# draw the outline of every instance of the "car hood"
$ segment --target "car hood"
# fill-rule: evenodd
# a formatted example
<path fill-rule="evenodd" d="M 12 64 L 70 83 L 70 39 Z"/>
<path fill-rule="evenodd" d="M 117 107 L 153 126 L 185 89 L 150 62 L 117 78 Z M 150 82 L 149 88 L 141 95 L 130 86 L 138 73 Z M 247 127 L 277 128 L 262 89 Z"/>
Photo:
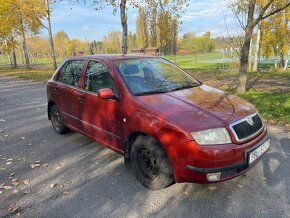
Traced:
<path fill-rule="evenodd" d="M 205 129 L 226 126 L 235 121 L 252 114 L 256 113 L 255 107 L 246 101 L 240 98 L 217 89 L 204 85 L 196 87 L 173 92 L 135 97 L 141 102 L 159 112 L 161 117 L 169 120 L 175 124 L 188 131 L 197 131 Z"/>

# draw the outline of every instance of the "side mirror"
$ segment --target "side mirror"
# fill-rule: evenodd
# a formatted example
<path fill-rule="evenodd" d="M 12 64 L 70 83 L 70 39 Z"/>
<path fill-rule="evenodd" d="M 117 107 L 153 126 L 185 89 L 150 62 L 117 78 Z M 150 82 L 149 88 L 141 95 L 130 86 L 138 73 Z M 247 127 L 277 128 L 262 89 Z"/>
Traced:
<path fill-rule="evenodd" d="M 114 93 L 113 92 L 110 88 L 103 88 L 105 89 L 100 89 L 98 92 L 98 94 L 99 98 L 104 99 L 114 99 L 116 98 Z"/>

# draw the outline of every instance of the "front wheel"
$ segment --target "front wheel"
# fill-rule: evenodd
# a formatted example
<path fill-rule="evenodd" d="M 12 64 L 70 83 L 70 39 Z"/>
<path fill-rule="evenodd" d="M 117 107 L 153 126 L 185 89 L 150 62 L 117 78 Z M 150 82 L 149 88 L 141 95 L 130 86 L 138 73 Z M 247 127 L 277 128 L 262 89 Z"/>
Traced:
<path fill-rule="evenodd" d="M 151 137 L 147 136 L 138 136 L 136 140 L 133 142 L 130 154 L 130 158 L 132 165 L 132 167 L 139 181 L 145 186 L 151 189 L 156 190 L 162 189 L 167 187 L 171 185 L 174 181 L 174 180 L 170 163 L 165 153 L 156 140 Z"/>
<path fill-rule="evenodd" d="M 55 104 L 51 107 L 50 112 L 50 116 L 52 125 L 56 133 L 57 132 L 59 134 L 63 134 L 67 132 L 68 130 L 68 128 L 64 125 L 63 118 L 57 106 Z"/>

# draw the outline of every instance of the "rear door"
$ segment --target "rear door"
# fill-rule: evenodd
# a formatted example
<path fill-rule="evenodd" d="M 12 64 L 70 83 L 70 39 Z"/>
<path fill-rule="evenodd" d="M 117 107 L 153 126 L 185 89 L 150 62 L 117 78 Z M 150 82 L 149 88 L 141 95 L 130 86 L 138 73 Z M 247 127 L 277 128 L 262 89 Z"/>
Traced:
<path fill-rule="evenodd" d="M 121 122 L 120 109 L 120 104 L 119 100 L 111 99 L 110 100 L 100 99 L 97 94 L 99 90 L 105 88 L 111 88 L 117 97 L 119 95 L 112 77 L 107 67 L 103 63 L 93 60 L 88 63 L 87 68 L 84 79 L 84 87 L 83 92 L 86 93 L 85 96 L 84 103 L 80 105 L 80 118 L 82 121 L 82 129 L 85 129 L 88 134 L 97 141 L 116 151 L 120 153 L 122 152 L 121 131 Z"/>
<path fill-rule="evenodd" d="M 78 128 L 80 124 L 79 117 L 78 118 L 79 110 L 79 103 L 81 99 L 79 95 L 77 95 L 79 88 L 79 84 L 80 76 L 85 64 L 85 60 L 71 60 L 66 62 L 58 73 L 55 78 L 55 83 L 53 88 L 53 92 L 56 100 L 57 105 L 60 109 L 64 118 L 66 125 Z"/>

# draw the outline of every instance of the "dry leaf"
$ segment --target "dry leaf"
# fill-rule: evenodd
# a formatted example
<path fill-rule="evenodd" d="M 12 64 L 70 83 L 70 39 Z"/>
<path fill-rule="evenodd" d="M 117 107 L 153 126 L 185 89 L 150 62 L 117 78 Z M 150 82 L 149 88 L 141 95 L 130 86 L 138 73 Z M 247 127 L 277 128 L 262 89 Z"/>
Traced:
<path fill-rule="evenodd" d="M 63 194 L 64 195 L 68 195 L 70 193 L 68 191 L 64 191 Z"/>
<path fill-rule="evenodd" d="M 25 185 L 27 185 L 31 182 L 29 181 L 31 180 L 27 179 L 23 181 Z"/>
<path fill-rule="evenodd" d="M 8 161 L 13 161 L 13 158 L 9 158 L 9 159 L 6 160 Z"/>
<path fill-rule="evenodd" d="M 47 163 L 42 165 L 43 167 L 47 167 L 49 165 Z"/>
<path fill-rule="evenodd" d="M 123 174 L 121 172 L 117 172 L 116 175 L 117 176 L 121 176 Z"/>
<path fill-rule="evenodd" d="M 25 192 L 24 190 L 24 194 L 29 194 L 30 192 L 30 190 L 26 190 Z"/>
<path fill-rule="evenodd" d="M 52 188 L 57 186 L 57 183 L 53 183 L 51 184 L 50 185 L 51 189 Z"/>
<path fill-rule="evenodd" d="M 26 139 L 23 135 L 23 137 L 20 138 L 24 140 Z"/>
<path fill-rule="evenodd" d="M 14 194 L 19 192 L 19 190 L 18 189 L 14 189 L 12 192 L 13 194 L 14 192 Z"/>
<path fill-rule="evenodd" d="M 267 178 L 262 176 L 261 177 L 262 180 L 267 180 Z"/>
<path fill-rule="evenodd" d="M 150 203 L 149 206 L 151 207 L 155 207 L 155 204 L 154 203 Z"/>
<path fill-rule="evenodd" d="M 33 169 L 37 167 L 40 167 L 42 165 L 38 163 L 35 164 L 31 164 L 31 168 Z"/>
<path fill-rule="evenodd" d="M 209 186 L 208 188 L 211 190 L 216 190 L 217 189 L 216 186 Z"/>
<path fill-rule="evenodd" d="M 10 176 L 14 176 L 15 174 L 16 173 L 11 173 Z"/>
<path fill-rule="evenodd" d="M 34 162 L 35 164 L 40 163 L 40 160 L 38 160 Z"/>
<path fill-rule="evenodd" d="M 20 212 L 18 211 L 20 210 L 19 206 L 15 203 L 9 206 L 9 210 L 13 212 L 14 213 Z"/>
<path fill-rule="evenodd" d="M 238 188 L 242 188 L 243 186 L 239 184 L 237 186 Z"/>
<path fill-rule="evenodd" d="M 13 187 L 9 186 L 4 185 L 2 188 L 6 190 L 9 190 Z"/>
<path fill-rule="evenodd" d="M 7 168 L 2 168 L 0 169 L 1 171 L 6 169 Z"/>
<path fill-rule="evenodd" d="M 29 143 L 28 146 L 31 146 L 33 144 Z"/>
<path fill-rule="evenodd" d="M 14 178 L 13 180 L 12 178 L 12 182 L 18 182 L 18 178 Z"/>
<path fill-rule="evenodd" d="M 0 188 L 2 188 L 5 184 L 6 183 L 0 183 Z"/>
<path fill-rule="evenodd" d="M 13 182 L 11 183 L 15 186 L 18 186 L 20 184 L 17 182 Z"/>
<path fill-rule="evenodd" d="M 2 192 L 4 191 L 0 191 L 0 194 L 4 193 Z"/>
<path fill-rule="evenodd" d="M 13 163 L 12 162 L 8 162 L 5 164 L 9 165 Z"/>
<path fill-rule="evenodd" d="M 183 192 L 184 195 L 189 195 L 191 193 L 187 192 Z"/>

